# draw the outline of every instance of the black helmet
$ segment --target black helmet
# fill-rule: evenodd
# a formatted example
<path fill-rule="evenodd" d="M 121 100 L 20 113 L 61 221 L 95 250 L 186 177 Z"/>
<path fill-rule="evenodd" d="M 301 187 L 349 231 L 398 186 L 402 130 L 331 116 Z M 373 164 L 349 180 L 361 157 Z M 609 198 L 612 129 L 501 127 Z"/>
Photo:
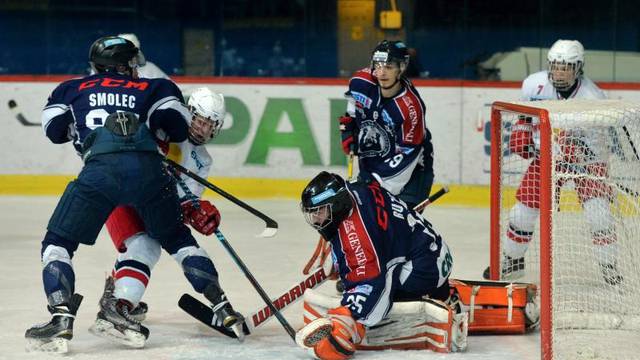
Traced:
<path fill-rule="evenodd" d="M 409 62 L 409 55 L 408 50 L 405 44 L 401 41 L 393 41 L 383 40 L 376 46 L 372 54 L 372 63 L 376 63 L 380 62 L 384 63 L 391 62 L 396 62 L 400 66 L 406 68 Z"/>
<path fill-rule="evenodd" d="M 345 181 L 338 175 L 323 171 L 310 181 L 303 191 L 301 197 L 301 208 L 305 216 L 306 221 L 316 229 L 322 232 L 327 231 L 331 232 L 335 231 L 342 220 L 346 217 L 353 206 L 352 199 L 345 185 Z M 321 223 L 315 223 L 320 216 L 324 221 Z"/>
<path fill-rule="evenodd" d="M 89 61 L 95 71 L 99 73 L 109 71 L 116 71 L 120 72 L 120 68 L 127 70 L 131 70 L 133 64 L 132 60 L 137 56 L 139 50 L 131 41 L 115 36 L 108 36 L 97 39 L 92 45 L 89 52 Z"/>

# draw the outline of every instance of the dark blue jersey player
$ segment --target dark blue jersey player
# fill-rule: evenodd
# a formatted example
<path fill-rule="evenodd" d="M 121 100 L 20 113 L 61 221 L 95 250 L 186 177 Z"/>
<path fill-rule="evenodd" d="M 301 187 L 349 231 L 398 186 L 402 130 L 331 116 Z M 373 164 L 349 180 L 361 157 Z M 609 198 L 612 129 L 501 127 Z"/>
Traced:
<path fill-rule="evenodd" d="M 183 98 L 174 83 L 163 79 L 137 79 L 135 59 L 138 49 L 129 41 L 118 37 L 103 37 L 94 42 L 90 50 L 90 61 L 97 74 L 81 79 L 66 81 L 54 90 L 43 112 L 43 125 L 46 135 L 55 143 L 73 141 L 85 164 L 77 178 L 68 184 L 48 224 L 41 251 L 43 268 L 42 277 L 49 310 L 53 317 L 50 322 L 30 328 L 25 334 L 30 349 L 65 353 L 73 332 L 73 322 L 82 298 L 75 290 L 75 276 L 71 259 L 80 244 L 93 245 L 105 221 L 115 207 L 125 205 L 133 207 L 143 221 L 146 232 L 178 261 L 191 285 L 212 302 L 219 326 L 238 330 L 242 317 L 233 310 L 218 282 L 218 274 L 206 252 L 200 248 L 183 221 L 175 180 L 163 167 L 157 140 L 181 142 L 187 139 L 191 115 L 182 104 Z M 108 296 L 100 300 L 100 311 L 93 332 L 135 347 L 143 347 L 149 331 L 130 315 L 133 305 L 125 299 Z M 133 255 L 129 263 L 134 266 L 137 260 Z M 157 256 L 144 253 L 142 246 L 140 256 Z"/>
<path fill-rule="evenodd" d="M 348 154 L 353 153 L 359 156 L 359 178 L 363 180 L 374 178 L 386 189 L 406 202 L 411 208 L 428 197 L 433 181 L 433 150 L 430 133 L 425 122 L 425 105 L 416 89 L 404 75 L 409 59 L 407 48 L 401 41 L 385 41 L 378 44 L 373 52 L 371 66 L 356 72 L 349 82 L 349 89 L 345 95 L 349 101 L 346 115 L 340 118 L 343 150 Z"/>

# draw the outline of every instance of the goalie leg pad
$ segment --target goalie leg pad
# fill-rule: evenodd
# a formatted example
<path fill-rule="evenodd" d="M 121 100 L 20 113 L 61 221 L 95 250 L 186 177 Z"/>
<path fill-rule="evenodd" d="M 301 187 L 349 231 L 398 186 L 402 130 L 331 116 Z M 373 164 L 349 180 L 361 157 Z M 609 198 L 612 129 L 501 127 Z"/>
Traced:
<path fill-rule="evenodd" d="M 387 317 L 374 326 L 368 327 L 362 342 L 355 347 L 359 350 L 408 349 L 428 349 L 433 351 L 445 353 L 455 351 L 465 351 L 467 343 L 467 313 L 457 313 L 449 306 L 442 301 L 428 299 L 423 301 L 395 302 Z M 327 316 L 328 310 L 340 306 L 340 298 L 323 295 L 309 288 L 304 295 L 304 324 L 315 324 L 317 328 L 322 328 L 324 323 L 318 320 Z"/>

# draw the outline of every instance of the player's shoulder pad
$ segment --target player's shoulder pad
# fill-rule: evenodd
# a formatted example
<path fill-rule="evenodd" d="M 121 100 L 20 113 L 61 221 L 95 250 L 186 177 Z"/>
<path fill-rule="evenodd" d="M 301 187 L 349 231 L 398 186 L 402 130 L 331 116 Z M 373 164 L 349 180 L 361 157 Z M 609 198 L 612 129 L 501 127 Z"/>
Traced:
<path fill-rule="evenodd" d="M 68 94 L 72 94 L 76 92 L 80 89 L 83 82 L 87 80 L 91 80 L 91 76 L 87 76 L 85 77 L 78 77 L 66 80 L 57 85 L 55 89 L 52 92 L 49 98 L 49 101 L 61 101 Z"/>
<path fill-rule="evenodd" d="M 543 70 L 538 72 L 533 73 L 528 76 L 523 80 L 521 90 L 523 100 L 529 100 L 534 97 L 539 90 L 539 86 L 545 86 L 548 82 L 548 70 Z"/>
<path fill-rule="evenodd" d="M 373 74 L 370 68 L 364 68 L 355 72 L 349 82 L 349 86 L 352 90 L 354 87 L 359 88 L 377 86 L 377 78 Z"/>
<path fill-rule="evenodd" d="M 149 79 L 145 78 L 145 81 L 149 81 L 153 88 L 164 96 L 177 96 L 180 102 L 185 103 L 184 98 L 181 91 L 178 87 L 176 83 L 169 79 L 161 78 L 157 78 Z"/>
<path fill-rule="evenodd" d="M 598 87 L 591 79 L 583 75 L 581 78 L 582 84 L 582 89 L 584 92 L 583 98 L 592 99 L 606 99 L 607 97 L 603 90 Z"/>
<path fill-rule="evenodd" d="M 543 84 L 547 82 L 548 80 L 548 72 L 547 70 L 543 70 L 538 72 L 529 75 L 524 79 L 522 85 L 523 89 L 529 85 L 536 84 Z"/>

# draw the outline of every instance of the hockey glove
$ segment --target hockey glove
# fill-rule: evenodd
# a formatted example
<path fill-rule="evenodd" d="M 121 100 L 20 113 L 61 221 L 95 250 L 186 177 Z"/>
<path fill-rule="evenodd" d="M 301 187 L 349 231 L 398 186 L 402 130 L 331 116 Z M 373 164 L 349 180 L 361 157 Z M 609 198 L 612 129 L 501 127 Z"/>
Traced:
<path fill-rule="evenodd" d="M 188 200 L 182 202 L 181 205 L 183 212 L 184 222 L 189 224 L 197 231 L 205 235 L 211 235 L 219 226 L 221 219 L 219 211 L 213 204 L 206 200 Z M 199 204 L 199 209 L 195 204 Z"/>
<path fill-rule="evenodd" d="M 365 334 L 365 329 L 363 325 L 352 318 L 350 310 L 343 306 L 332 309 L 327 312 L 327 317 L 320 318 L 313 321 L 300 330 L 296 336 L 296 342 L 301 346 L 308 349 L 316 357 L 322 360 L 345 360 L 351 357 L 355 352 L 356 348 L 355 346 L 361 342 Z"/>
<path fill-rule="evenodd" d="M 339 118 L 342 143 L 342 147 L 345 154 L 348 155 L 352 153 L 357 156 L 357 137 L 358 129 L 355 122 L 354 118 L 353 118 L 347 114 Z"/>
<path fill-rule="evenodd" d="M 526 160 L 533 157 L 537 154 L 533 137 L 533 131 L 532 118 L 521 116 L 515 124 L 511 128 L 512 133 L 509 142 L 509 148 L 511 152 L 519 155 Z"/>

